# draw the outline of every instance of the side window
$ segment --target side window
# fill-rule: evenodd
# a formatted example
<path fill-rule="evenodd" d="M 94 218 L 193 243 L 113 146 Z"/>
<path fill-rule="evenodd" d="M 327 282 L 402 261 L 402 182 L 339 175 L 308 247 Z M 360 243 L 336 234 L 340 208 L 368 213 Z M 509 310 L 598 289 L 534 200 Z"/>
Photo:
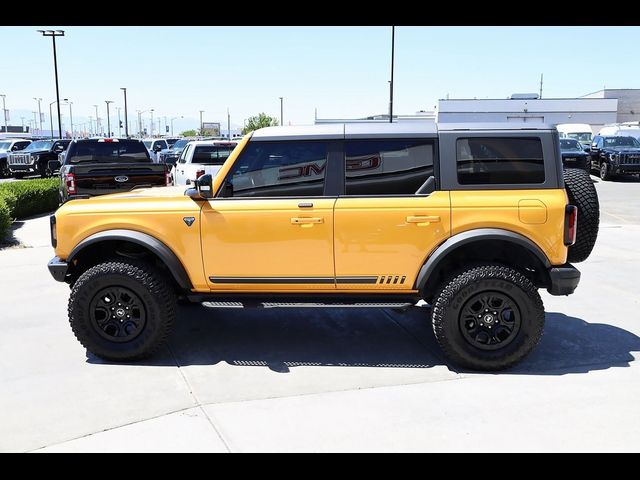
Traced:
<path fill-rule="evenodd" d="M 188 153 L 192 147 L 192 144 L 188 144 L 184 149 L 178 161 L 178 163 L 186 163 L 186 158 L 188 154 Z"/>
<path fill-rule="evenodd" d="M 345 180 L 346 195 L 413 195 L 434 172 L 433 166 L 434 147 L 432 141 L 418 140 L 355 140 L 345 142 Z"/>
<path fill-rule="evenodd" d="M 597 148 L 602 149 L 604 146 L 604 138 L 602 137 L 597 137 L 597 141 L 596 144 Z"/>
<path fill-rule="evenodd" d="M 463 185 L 513 184 L 535 184 L 544 183 L 545 177 L 542 144 L 540 138 L 499 138 L 475 137 L 473 138 L 459 138 L 456 143 L 457 174 L 459 183 Z"/>
<path fill-rule="evenodd" d="M 226 179 L 223 191 L 226 196 L 241 197 L 271 197 L 291 196 L 295 197 L 322 196 L 326 172 L 328 147 L 325 141 L 292 141 L 290 142 L 254 142 L 249 144 L 234 164 Z"/>

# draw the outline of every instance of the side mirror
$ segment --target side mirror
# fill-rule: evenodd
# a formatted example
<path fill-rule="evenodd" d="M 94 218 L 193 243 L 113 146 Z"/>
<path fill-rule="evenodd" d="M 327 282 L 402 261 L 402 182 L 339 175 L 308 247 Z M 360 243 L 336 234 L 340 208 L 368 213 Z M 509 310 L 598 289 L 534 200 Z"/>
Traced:
<path fill-rule="evenodd" d="M 203 199 L 213 198 L 213 178 L 210 174 L 205 174 L 200 177 L 194 182 L 196 187 L 196 191 L 198 192 L 198 196 Z"/>
<path fill-rule="evenodd" d="M 157 153 L 158 152 L 162 150 L 162 146 L 160 145 L 156 145 L 153 147 L 153 151 Z"/>
<path fill-rule="evenodd" d="M 597 150 L 597 145 L 596 143 L 592 143 L 591 145 L 591 149 L 596 150 Z"/>
<path fill-rule="evenodd" d="M 48 170 L 53 174 L 57 173 L 60 170 L 61 166 L 61 162 L 58 160 L 50 160 L 48 163 Z"/>

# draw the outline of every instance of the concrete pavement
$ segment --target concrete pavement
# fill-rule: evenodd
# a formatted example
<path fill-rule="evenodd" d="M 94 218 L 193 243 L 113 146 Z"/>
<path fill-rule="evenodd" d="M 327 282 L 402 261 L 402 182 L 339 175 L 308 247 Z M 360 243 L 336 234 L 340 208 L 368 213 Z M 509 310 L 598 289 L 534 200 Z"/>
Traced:
<path fill-rule="evenodd" d="M 547 315 L 545 333 L 538 349 L 516 368 L 498 375 L 460 372 L 445 363 L 430 330 L 426 307 L 416 307 L 404 313 L 380 309 L 304 309 L 225 310 L 198 306 L 180 307 L 178 325 L 168 347 L 151 360 L 132 364 L 110 364 L 87 354 L 74 337 L 65 318 L 69 287 L 51 280 L 45 264 L 53 254 L 49 243 L 47 215 L 23 223 L 14 234 L 27 247 L 0 250 L 0 324 L 3 333 L 0 337 L 0 451 L 548 451 L 640 451 L 640 413 L 636 407 L 640 386 L 640 371 L 634 359 L 640 351 L 640 325 L 637 274 L 640 270 L 640 213 L 640 184 L 633 182 L 598 182 L 602 212 L 601 232 L 593 256 L 579 266 L 583 279 L 576 294 L 566 298 L 543 294 Z"/>

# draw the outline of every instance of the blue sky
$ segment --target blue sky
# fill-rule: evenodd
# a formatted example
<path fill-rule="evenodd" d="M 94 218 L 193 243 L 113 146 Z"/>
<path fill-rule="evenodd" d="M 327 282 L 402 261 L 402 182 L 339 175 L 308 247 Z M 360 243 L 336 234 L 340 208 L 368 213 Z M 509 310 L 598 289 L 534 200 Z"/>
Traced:
<path fill-rule="evenodd" d="M 98 104 L 100 117 L 107 115 L 104 100 L 111 100 L 111 122 L 118 118 L 115 107 L 124 105 L 120 87 L 127 87 L 130 124 L 136 119 L 136 110 L 155 109 L 154 117 L 186 117 L 174 121 L 175 131 L 198 127 L 199 110 L 205 110 L 204 121 L 220 121 L 226 127 L 226 111 L 230 109 L 232 126 L 242 126 L 243 119 L 262 111 L 279 117 L 281 95 L 284 99 L 284 121 L 293 124 L 313 124 L 315 107 L 320 118 L 359 117 L 388 111 L 391 27 L 89 27 L 33 26 L 29 27 L 1 27 L 0 94 L 5 94 L 12 124 L 20 125 L 20 116 L 32 118 L 31 112 L 38 107 L 32 97 L 43 97 L 42 107 L 48 121 L 49 103 L 55 99 L 51 38 L 43 38 L 35 30 L 63 28 L 67 35 L 57 40 L 60 97 L 72 99 L 74 123 L 87 122 L 90 115 L 95 116 L 94 104 Z M 575 97 L 604 88 L 640 88 L 640 62 L 636 62 L 636 45 L 640 44 L 640 27 L 396 27 L 396 47 L 394 113 L 412 114 L 421 109 L 431 110 L 440 98 L 504 98 L 515 92 L 538 92 L 540 73 L 544 73 L 544 97 Z M 63 107 L 63 124 L 67 123 L 69 107 Z"/>

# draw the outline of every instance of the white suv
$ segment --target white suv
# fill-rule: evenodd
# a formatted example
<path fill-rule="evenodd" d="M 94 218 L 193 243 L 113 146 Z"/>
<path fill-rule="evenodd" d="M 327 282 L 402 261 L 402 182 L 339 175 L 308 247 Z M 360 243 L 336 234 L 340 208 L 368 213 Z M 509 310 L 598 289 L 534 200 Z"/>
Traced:
<path fill-rule="evenodd" d="M 180 157 L 171 172 L 174 185 L 192 185 L 194 180 L 205 174 L 215 175 L 224 163 L 234 149 L 238 142 L 223 140 L 211 140 L 207 141 L 191 141 L 184 148 Z"/>

